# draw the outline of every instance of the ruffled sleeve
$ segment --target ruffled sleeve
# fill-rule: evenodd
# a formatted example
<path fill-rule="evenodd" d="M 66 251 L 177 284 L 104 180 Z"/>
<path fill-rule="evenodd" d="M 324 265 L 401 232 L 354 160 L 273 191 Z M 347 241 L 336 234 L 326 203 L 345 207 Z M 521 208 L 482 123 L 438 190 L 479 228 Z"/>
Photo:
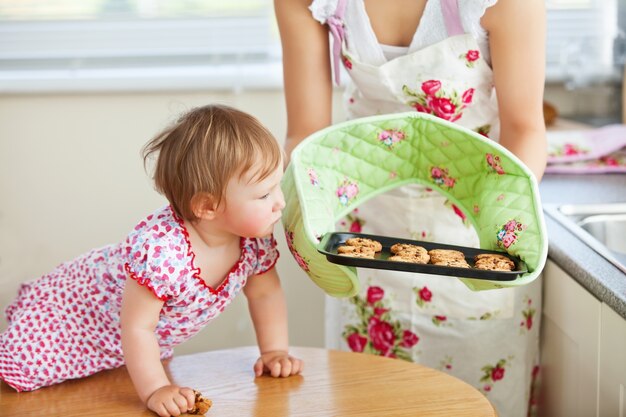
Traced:
<path fill-rule="evenodd" d="M 125 269 L 130 278 L 136 280 L 139 284 L 147 287 L 161 300 L 166 301 L 179 295 L 184 287 L 184 280 L 189 274 L 191 267 L 185 254 L 186 245 L 184 240 L 175 239 L 170 235 L 163 235 L 156 239 L 152 238 L 154 235 L 148 231 L 142 232 L 130 234 L 126 241 L 126 256 Z"/>
<path fill-rule="evenodd" d="M 334 15 L 337 8 L 338 0 L 313 0 L 309 8 L 315 20 L 316 20 L 323 24 L 326 24 L 326 22 L 330 16 Z"/>
<path fill-rule="evenodd" d="M 257 238 L 257 262 L 254 274 L 257 275 L 264 273 L 273 268 L 279 257 L 279 253 L 276 241 L 273 236 L 265 238 Z"/>
<path fill-rule="evenodd" d="M 459 6 L 463 23 L 466 30 L 475 35 L 484 30 L 480 24 L 480 21 L 487 9 L 491 7 L 497 3 L 497 0 L 464 0 L 459 2 Z"/>
<path fill-rule="evenodd" d="M 483 15 L 485 10 L 490 7 L 496 4 L 498 0 L 482 0 L 483 6 Z"/>

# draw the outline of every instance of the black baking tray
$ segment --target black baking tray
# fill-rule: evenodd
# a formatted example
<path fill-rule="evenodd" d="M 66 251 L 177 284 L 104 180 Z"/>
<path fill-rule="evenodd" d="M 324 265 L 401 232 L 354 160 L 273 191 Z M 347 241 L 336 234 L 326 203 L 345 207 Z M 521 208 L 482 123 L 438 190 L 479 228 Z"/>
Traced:
<path fill-rule="evenodd" d="M 367 268 L 392 270 L 478 279 L 501 281 L 513 281 L 521 274 L 528 272 L 525 263 L 519 259 L 504 252 L 461 246 L 450 245 L 385 236 L 358 233 L 334 232 L 325 234 L 317 247 L 318 251 L 326 256 L 327 260 L 332 263 L 348 266 Z M 403 243 L 421 246 L 427 250 L 436 249 L 450 249 L 462 252 L 471 268 L 465 268 L 391 261 L 387 260 L 391 255 L 390 247 L 397 243 Z M 346 240 L 354 237 L 360 237 L 375 240 L 382 244 L 382 251 L 376 253 L 374 259 L 344 256 L 337 254 L 337 248 L 345 244 Z M 511 271 L 499 271 L 483 270 L 474 268 L 474 256 L 479 254 L 497 254 L 505 256 L 515 262 L 515 269 Z"/>

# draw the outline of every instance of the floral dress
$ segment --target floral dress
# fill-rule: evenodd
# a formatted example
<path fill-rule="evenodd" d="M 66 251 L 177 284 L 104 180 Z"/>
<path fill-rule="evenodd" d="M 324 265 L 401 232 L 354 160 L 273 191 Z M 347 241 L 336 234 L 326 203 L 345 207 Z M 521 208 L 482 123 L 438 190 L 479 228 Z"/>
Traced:
<path fill-rule="evenodd" d="M 541 279 L 519 288 L 472 292 L 456 278 L 373 269 L 357 269 L 363 291 L 350 299 L 326 298 L 326 343 L 328 347 L 399 358 L 420 363 L 449 373 L 471 384 L 486 395 L 502 416 L 526 416 L 533 399 L 533 382 L 538 372 L 539 324 L 541 301 Z M 473 130 L 489 138 L 497 139 L 499 134 L 498 109 L 490 65 L 487 33 L 480 26 L 480 19 L 493 0 L 429 0 L 412 43 L 403 54 L 390 60 L 373 33 L 362 0 L 314 0 L 310 8 L 315 18 L 329 27 L 334 43 L 336 78 L 341 63 L 350 77 L 344 96 L 346 110 L 350 118 L 415 110 L 431 114 Z M 337 229 L 473 247 L 479 246 L 478 237 L 466 214 L 439 193 L 421 185 L 415 184 L 394 189 L 369 200 L 341 221 Z M 519 234 L 524 232 L 525 226 L 514 221 L 503 225 L 499 237 L 504 248 L 514 245 Z M 461 178 L 453 177 L 446 166 L 436 166 L 431 174 L 434 181 L 452 189 Z M 378 139 L 392 149 L 405 138 L 402 131 L 384 131 Z M 497 175 L 503 171 L 496 156 L 488 157 L 486 167 Z M 512 190 L 495 198 L 516 198 Z"/>
<path fill-rule="evenodd" d="M 122 243 L 93 250 L 73 260 L 60 265 L 50 273 L 21 286 L 17 298 L 5 311 L 10 325 L 0 336 L 0 378 L 18 391 L 30 391 L 69 379 L 85 377 L 102 370 L 115 368 L 124 364 L 120 330 L 120 312 L 123 289 L 128 276 L 147 287 L 164 303 L 155 331 L 163 359 L 171 356 L 174 347 L 190 338 L 221 313 L 242 290 L 249 276 L 264 273 L 273 267 L 279 255 L 274 238 L 241 238 L 241 256 L 219 287 L 212 288 L 204 283 L 200 276 L 201 271 L 196 268 L 187 230 L 169 205 L 143 219 Z"/>

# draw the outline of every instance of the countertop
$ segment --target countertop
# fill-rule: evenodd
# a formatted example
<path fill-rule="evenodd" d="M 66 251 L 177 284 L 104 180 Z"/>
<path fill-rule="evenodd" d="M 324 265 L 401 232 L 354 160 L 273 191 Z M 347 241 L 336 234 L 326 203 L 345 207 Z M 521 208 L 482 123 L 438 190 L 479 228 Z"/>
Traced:
<path fill-rule="evenodd" d="M 587 245 L 560 223 L 546 213 L 545 217 L 548 234 L 549 246 L 548 257 L 598 299 L 605 303 L 626 320 L 626 275 Z M 555 175 L 545 174 L 539 186 L 543 205 L 602 203 L 626 202 L 626 174 Z"/>

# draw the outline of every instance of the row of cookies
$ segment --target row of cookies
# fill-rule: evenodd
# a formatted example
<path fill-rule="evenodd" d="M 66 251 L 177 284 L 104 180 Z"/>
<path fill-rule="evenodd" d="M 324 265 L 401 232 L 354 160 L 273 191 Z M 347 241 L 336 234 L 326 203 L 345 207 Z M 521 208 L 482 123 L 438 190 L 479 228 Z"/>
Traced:
<path fill-rule="evenodd" d="M 463 268 L 470 268 L 463 253 L 457 250 L 443 249 L 438 249 L 426 250 L 423 246 L 401 243 L 397 243 L 391 246 L 390 251 L 392 255 L 388 259 L 389 261 L 436 265 Z M 345 241 L 346 244 L 338 247 L 338 254 L 344 256 L 373 259 L 376 253 L 382 251 L 382 244 L 375 240 L 364 238 L 352 238 Z M 496 271 L 513 271 L 515 267 L 514 261 L 503 255 L 490 253 L 488 254 L 479 254 L 474 257 L 474 266 L 476 269 Z"/>
<path fill-rule="evenodd" d="M 466 268 L 470 267 L 466 261 L 463 253 L 455 250 L 435 249 L 428 251 L 423 247 L 409 244 L 395 244 L 389 249 L 393 255 L 388 258 L 390 261 L 415 263 Z"/>
<path fill-rule="evenodd" d="M 457 250 L 443 249 L 433 249 L 428 251 L 424 248 L 420 246 L 407 244 L 395 244 L 390 249 L 393 256 L 388 257 L 390 261 L 410 262 L 424 264 L 428 264 L 461 268 L 470 268 L 471 266 L 467 263 L 465 255 L 461 252 Z M 491 254 L 479 254 L 474 257 L 474 268 L 483 270 L 502 271 L 514 271 L 515 265 L 513 261 L 504 255 Z"/>

